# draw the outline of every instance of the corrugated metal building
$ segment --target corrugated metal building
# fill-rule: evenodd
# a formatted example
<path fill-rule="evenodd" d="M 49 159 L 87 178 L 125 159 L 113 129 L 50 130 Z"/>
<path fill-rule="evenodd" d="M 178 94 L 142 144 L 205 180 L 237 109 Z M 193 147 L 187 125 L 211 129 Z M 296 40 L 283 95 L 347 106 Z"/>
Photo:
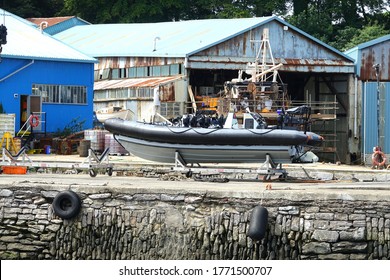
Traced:
<path fill-rule="evenodd" d="M 259 50 L 265 29 L 269 31 L 269 40 L 275 62 L 284 64 L 279 70 L 280 79 L 288 85 L 288 93 L 293 101 L 314 104 L 333 104 L 320 111 L 331 116 L 331 121 L 320 121 L 315 124 L 317 132 L 328 135 L 332 154 L 324 155 L 324 159 L 349 161 L 349 137 L 348 128 L 350 93 L 353 82 L 354 64 L 351 58 L 277 17 L 198 20 L 191 21 L 136 24 L 113 24 L 77 26 L 57 34 L 56 38 L 91 56 L 97 58 L 99 62 L 95 67 L 95 90 L 94 103 L 95 109 L 108 106 L 122 106 L 136 110 L 139 119 L 148 119 L 153 102 L 152 89 L 161 82 L 152 83 L 158 77 L 164 77 L 168 79 L 163 86 L 164 96 L 162 102 L 163 113 L 166 117 L 185 113 L 189 107 L 188 86 L 193 90 L 195 96 L 214 96 L 223 91 L 225 82 L 237 77 L 239 70 L 244 70 L 249 62 L 254 62 Z M 127 80 L 122 83 L 107 83 L 107 80 Z"/>
<path fill-rule="evenodd" d="M 390 34 L 359 45 L 354 48 L 344 52 L 356 61 L 356 88 L 357 104 L 361 120 L 358 122 L 360 130 L 356 137 L 360 147 L 361 156 L 366 164 L 370 164 L 374 146 L 380 146 L 385 154 L 390 154 L 390 86 Z"/>
<path fill-rule="evenodd" d="M 0 102 L 5 112 L 16 116 L 15 131 L 19 130 L 31 114 L 42 112 L 42 118 L 39 126 L 35 128 L 36 132 L 46 129 L 47 132 L 55 132 L 62 129 L 74 120 L 85 121 L 84 128 L 91 128 L 93 121 L 93 70 L 96 60 L 72 48 L 37 29 L 34 24 L 5 11 L 0 10 L 2 16 L 0 20 L 7 28 L 7 42 L 2 47 L 0 70 Z"/>

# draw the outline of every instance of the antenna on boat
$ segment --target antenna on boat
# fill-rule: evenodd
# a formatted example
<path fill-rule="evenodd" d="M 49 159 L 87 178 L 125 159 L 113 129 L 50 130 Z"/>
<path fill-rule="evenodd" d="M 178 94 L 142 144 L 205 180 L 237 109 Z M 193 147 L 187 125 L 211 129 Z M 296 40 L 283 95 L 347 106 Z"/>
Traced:
<path fill-rule="evenodd" d="M 247 74 L 252 74 L 252 82 L 256 82 L 263 81 L 267 80 L 267 74 L 273 72 L 273 78 L 272 82 L 276 82 L 277 74 L 278 74 L 277 69 L 284 65 L 282 64 L 276 65 L 275 61 L 273 56 L 269 38 L 269 29 L 264 27 L 263 32 L 262 39 L 261 41 L 251 40 L 251 42 L 260 43 L 260 47 L 257 52 L 255 62 L 248 64 Z"/>

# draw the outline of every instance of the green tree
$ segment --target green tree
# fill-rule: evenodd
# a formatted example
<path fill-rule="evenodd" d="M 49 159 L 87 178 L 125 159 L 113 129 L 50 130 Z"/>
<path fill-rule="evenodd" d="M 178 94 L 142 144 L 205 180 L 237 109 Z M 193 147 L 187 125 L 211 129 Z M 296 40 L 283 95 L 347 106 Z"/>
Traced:
<path fill-rule="evenodd" d="M 183 9 L 185 9 L 187 3 L 183 0 L 169 0 L 165 1 L 151 0 L 118 0 L 114 1 L 96 0 L 64 0 L 64 8 L 60 13 L 64 15 L 76 15 L 92 23 L 122 23 L 153 22 L 177 20 L 181 19 Z"/>
<path fill-rule="evenodd" d="M 334 42 L 330 42 L 330 44 L 339 49 L 343 51 L 350 49 L 358 45 L 386 35 L 390 32 L 387 30 L 385 30 L 383 26 L 376 24 L 373 25 L 366 26 L 362 29 L 352 28 L 346 28 L 340 31 L 336 37 L 335 36 L 336 40 Z"/>
<path fill-rule="evenodd" d="M 265 0 L 167 0 L 163 1 L 157 0 L 117 0 L 113 1 L 93 0 L 64 0 L 64 7 L 60 14 L 67 15 L 76 15 L 92 23 L 112 23 L 149 22 L 172 21 L 198 19 L 223 18 L 251 17 L 256 16 L 268 16 L 274 14 L 283 14 L 286 10 L 286 0 L 280 0 L 271 1 Z"/>
<path fill-rule="evenodd" d="M 4 0 L 0 2 L 0 7 L 23 18 L 38 17 L 51 17 L 56 16 L 59 12 L 63 8 L 64 0 Z"/>
<path fill-rule="evenodd" d="M 315 37 L 331 45 L 340 50 L 344 50 L 353 44 L 361 41 L 364 37 L 371 38 L 378 34 L 389 33 L 389 16 L 385 9 L 387 5 L 387 0 L 342 0 L 338 1 L 322 0 L 291 0 L 290 5 L 294 9 L 291 15 L 286 16 L 287 20 L 294 25 Z"/>

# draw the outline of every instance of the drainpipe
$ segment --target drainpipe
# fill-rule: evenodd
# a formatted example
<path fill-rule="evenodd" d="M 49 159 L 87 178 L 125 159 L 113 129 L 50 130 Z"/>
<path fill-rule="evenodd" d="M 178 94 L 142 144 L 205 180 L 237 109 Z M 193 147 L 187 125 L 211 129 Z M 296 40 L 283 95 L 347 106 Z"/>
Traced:
<path fill-rule="evenodd" d="M 362 143 L 363 145 L 363 158 L 364 166 L 366 163 L 366 140 L 367 142 L 366 135 L 366 131 L 367 107 L 367 96 L 366 98 L 367 92 L 367 82 L 365 82 L 364 85 L 364 93 L 363 91 L 364 99 L 364 111 L 363 126 L 364 124 L 363 139 Z"/>
<path fill-rule="evenodd" d="M 357 106 L 358 99 L 357 94 L 358 96 L 358 88 L 357 90 L 358 82 L 358 78 L 359 77 L 355 76 L 355 80 L 354 99 L 354 138 L 356 139 L 358 138 L 357 131 L 357 114 L 358 104 Z"/>
<path fill-rule="evenodd" d="M 28 67 L 32 65 L 33 63 L 34 65 L 35 60 L 31 60 L 31 62 L 24 66 L 23 66 L 20 68 L 11 73 L 5 77 L 1 79 L 0 78 L 0 82 L 2 82 L 12 76 L 23 70 Z"/>
<path fill-rule="evenodd" d="M 380 64 L 377 64 L 372 67 L 376 70 L 375 71 L 377 80 L 377 124 L 378 134 L 377 132 L 378 143 L 377 143 L 380 148 L 380 145 L 380 108 L 380 79 L 379 74 L 380 68 Z"/>

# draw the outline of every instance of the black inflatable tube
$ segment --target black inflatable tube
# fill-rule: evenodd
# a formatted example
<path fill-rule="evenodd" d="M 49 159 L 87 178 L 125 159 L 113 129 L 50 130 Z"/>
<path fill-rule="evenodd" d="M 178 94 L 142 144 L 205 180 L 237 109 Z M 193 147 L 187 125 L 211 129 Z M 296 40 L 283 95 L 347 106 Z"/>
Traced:
<path fill-rule="evenodd" d="M 313 144 L 318 145 L 323 141 L 317 141 L 317 135 L 308 132 L 306 135 L 303 131 L 292 130 L 270 129 L 220 129 L 200 128 L 178 127 L 173 127 L 162 125 L 155 125 L 144 123 L 139 123 L 132 121 L 127 121 L 119 119 L 108 119 L 105 123 L 105 129 L 114 134 L 122 135 L 134 138 L 150 141 L 169 143 L 191 144 L 198 145 L 246 145 L 250 146 L 257 145 L 284 145 L 289 146 L 302 145 L 306 145 L 310 134 Z"/>
<path fill-rule="evenodd" d="M 55 214 L 60 217 L 64 219 L 71 219 L 77 216 L 79 213 L 81 209 L 81 201 L 78 195 L 74 192 L 70 190 L 66 190 L 61 192 L 57 194 L 53 201 L 52 206 Z"/>
<path fill-rule="evenodd" d="M 248 236 L 252 239 L 256 241 L 259 241 L 264 238 L 266 231 L 268 220 L 268 210 L 265 208 L 261 206 L 256 206 L 253 210 L 251 215 L 249 227 L 248 232 Z"/>

